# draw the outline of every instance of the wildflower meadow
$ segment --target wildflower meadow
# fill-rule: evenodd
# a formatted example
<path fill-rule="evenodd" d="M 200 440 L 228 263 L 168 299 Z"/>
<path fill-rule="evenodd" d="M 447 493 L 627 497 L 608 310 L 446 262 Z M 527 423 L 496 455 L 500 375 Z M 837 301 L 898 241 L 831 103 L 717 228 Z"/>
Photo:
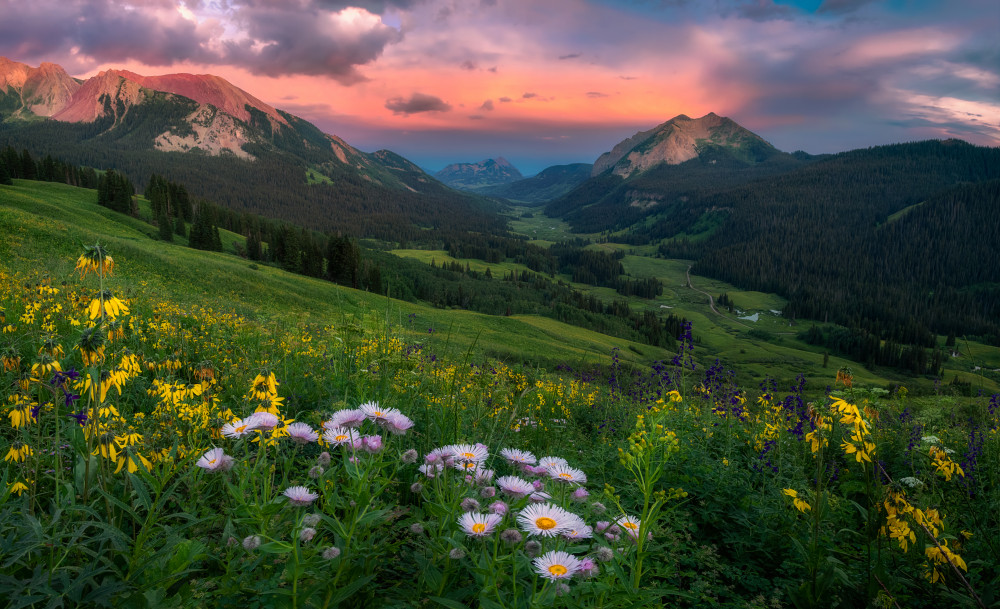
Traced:
<path fill-rule="evenodd" d="M 840 370 L 825 393 L 806 395 L 803 381 L 784 387 L 767 378 L 757 387 L 739 387 L 723 366 L 699 364 L 688 326 L 676 359 L 643 369 L 621 369 L 611 353 L 607 375 L 558 373 L 477 357 L 447 356 L 408 341 L 378 314 L 325 324 L 281 322 L 262 316 L 155 300 L 136 280 L 124 285 L 112 251 L 97 243 L 82 250 L 74 271 L 63 276 L 0 267 L 0 372 L 3 424 L 0 440 L 0 596 L 11 608 L 32 607 L 323 607 L 425 607 L 506 609 L 545 607 L 1000 607 L 1000 395 L 955 402 L 854 385 L 851 370 Z"/>

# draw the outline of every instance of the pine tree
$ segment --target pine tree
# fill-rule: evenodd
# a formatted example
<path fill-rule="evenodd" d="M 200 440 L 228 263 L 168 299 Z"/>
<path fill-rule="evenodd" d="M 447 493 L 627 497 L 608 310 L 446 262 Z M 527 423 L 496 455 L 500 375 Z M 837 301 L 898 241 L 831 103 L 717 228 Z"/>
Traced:
<path fill-rule="evenodd" d="M 21 178 L 24 179 L 33 180 L 37 179 L 37 167 L 28 150 L 24 149 L 21 155 Z"/>
<path fill-rule="evenodd" d="M 254 261 L 261 260 L 262 256 L 260 234 L 255 230 L 251 229 L 247 235 L 246 244 L 247 258 Z"/>
<path fill-rule="evenodd" d="M 169 242 L 173 241 L 173 229 L 172 224 L 169 218 L 166 214 L 161 212 L 157 219 L 158 228 L 158 232 L 160 239 Z"/>

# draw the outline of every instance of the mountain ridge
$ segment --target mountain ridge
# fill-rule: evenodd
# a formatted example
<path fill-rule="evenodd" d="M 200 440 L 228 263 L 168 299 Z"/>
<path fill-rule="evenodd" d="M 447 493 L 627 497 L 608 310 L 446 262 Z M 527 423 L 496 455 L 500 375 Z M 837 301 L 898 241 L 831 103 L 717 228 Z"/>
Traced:
<path fill-rule="evenodd" d="M 642 131 L 620 142 L 610 151 L 603 154 L 595 160 L 591 176 L 596 176 L 610 169 L 616 175 L 627 178 L 647 170 L 661 163 L 676 165 L 697 158 L 710 147 L 725 147 L 736 156 L 751 162 L 759 162 L 769 156 L 779 152 L 762 138 L 728 118 L 710 112 L 701 118 L 692 119 L 685 114 L 681 114 L 647 131 Z"/>
<path fill-rule="evenodd" d="M 453 188 L 475 191 L 513 182 L 524 178 L 519 170 L 502 156 L 494 158 L 485 159 L 476 163 L 452 163 L 433 175 L 435 178 Z"/>

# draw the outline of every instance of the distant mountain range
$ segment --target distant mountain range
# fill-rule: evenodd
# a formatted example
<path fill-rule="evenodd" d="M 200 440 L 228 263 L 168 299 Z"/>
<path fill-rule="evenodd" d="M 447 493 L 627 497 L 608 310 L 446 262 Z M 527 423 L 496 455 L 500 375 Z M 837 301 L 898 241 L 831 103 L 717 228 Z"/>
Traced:
<path fill-rule="evenodd" d="M 292 221 L 311 228 L 396 240 L 416 237 L 426 228 L 504 232 L 504 224 L 486 201 L 448 189 L 405 158 L 385 150 L 365 154 L 334 135 L 325 134 L 305 120 L 275 108 L 217 76 L 180 74 L 147 77 L 123 70 L 108 70 L 86 80 L 72 78 L 60 66 L 46 62 L 36 68 L 0 57 L 0 144 L 29 148 L 38 154 L 50 154 L 67 162 L 125 171 L 140 188 L 153 172 L 186 185 L 191 192 L 228 207 Z"/>
<path fill-rule="evenodd" d="M 434 175 L 435 178 L 453 188 L 475 191 L 499 185 L 506 184 L 523 179 L 521 172 L 501 156 L 494 159 L 488 159 L 475 163 L 458 163 L 449 165 Z"/>

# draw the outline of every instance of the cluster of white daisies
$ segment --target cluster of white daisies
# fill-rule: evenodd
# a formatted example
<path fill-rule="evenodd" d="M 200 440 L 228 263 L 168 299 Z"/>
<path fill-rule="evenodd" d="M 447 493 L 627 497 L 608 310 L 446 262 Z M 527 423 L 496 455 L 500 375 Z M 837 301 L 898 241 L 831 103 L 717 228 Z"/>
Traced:
<path fill-rule="evenodd" d="M 484 465 L 490 454 L 487 446 L 480 444 L 456 444 L 435 449 L 428 454 L 419 469 L 425 477 L 434 478 L 450 470 L 465 472 L 465 482 L 478 486 L 480 498 L 494 498 L 498 489 L 508 501 L 517 502 L 527 498 L 528 503 L 516 513 L 516 522 L 519 530 L 512 528 L 501 532 L 501 539 L 510 543 L 520 542 L 523 534 L 545 538 L 560 536 L 566 540 L 575 541 L 593 538 L 595 529 L 587 524 L 582 517 L 552 502 L 552 495 L 545 491 L 545 479 L 574 488 L 570 496 L 575 501 L 584 502 L 590 493 L 582 486 L 588 479 L 582 470 L 570 466 L 564 458 L 548 456 L 538 459 L 530 452 L 514 449 L 502 449 L 501 456 L 522 474 L 534 477 L 532 481 L 517 475 L 495 476 L 495 472 Z M 458 525 L 467 536 L 480 539 L 491 535 L 500 527 L 510 510 L 507 502 L 497 499 L 482 513 L 478 500 L 468 497 L 460 503 L 464 513 L 458 518 Z M 540 576 L 554 581 L 569 579 L 576 575 L 591 577 L 598 572 L 597 563 L 591 558 L 578 558 L 564 551 L 553 550 L 535 558 L 533 565 Z M 611 542 L 617 542 L 624 531 L 633 541 L 639 537 L 640 519 L 625 515 L 614 522 L 603 521 L 596 524 L 596 530 Z M 613 554 L 606 546 L 597 555 L 600 560 L 610 560 Z M 416 483 L 412 490 L 422 491 L 422 484 Z M 593 506 L 601 512 L 605 507 L 596 502 Z"/>
<path fill-rule="evenodd" d="M 367 402 L 354 409 L 346 409 L 335 412 L 330 418 L 322 423 L 322 431 L 315 430 L 305 422 L 292 422 L 283 429 L 284 433 L 293 443 L 306 444 L 322 440 L 326 445 L 371 453 L 381 452 L 383 446 L 383 437 L 377 434 L 365 435 L 358 430 L 368 420 L 387 432 L 396 435 L 403 435 L 414 426 L 414 422 L 395 408 L 382 407 L 377 402 Z M 224 437 L 235 439 L 246 437 L 256 431 L 263 432 L 276 429 L 281 422 L 275 414 L 261 411 L 223 425 L 220 432 Z M 232 468 L 234 458 L 225 454 L 223 448 L 212 448 L 199 459 L 197 466 L 210 471 L 224 471 Z"/>

